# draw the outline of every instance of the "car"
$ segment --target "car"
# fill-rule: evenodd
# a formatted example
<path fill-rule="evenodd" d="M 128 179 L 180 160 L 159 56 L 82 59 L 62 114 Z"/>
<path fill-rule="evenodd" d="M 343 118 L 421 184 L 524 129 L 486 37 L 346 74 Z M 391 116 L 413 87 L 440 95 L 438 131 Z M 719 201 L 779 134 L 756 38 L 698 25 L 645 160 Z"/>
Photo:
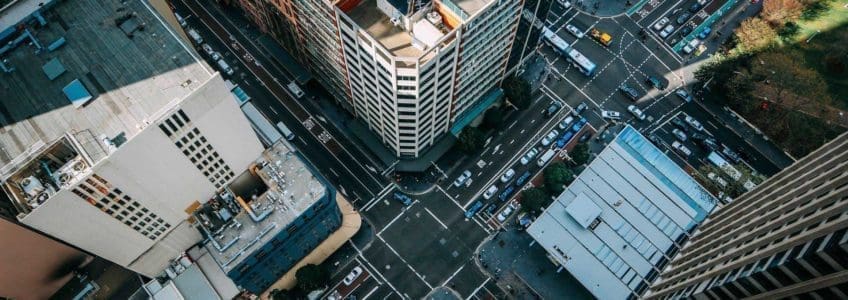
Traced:
<path fill-rule="evenodd" d="M 574 135 L 576 131 L 566 131 L 561 137 L 556 140 L 556 147 L 561 148 L 565 146 L 571 139 Z"/>
<path fill-rule="evenodd" d="M 546 147 L 547 146 L 548 146 L 555 140 L 559 133 L 556 129 L 554 129 L 546 136 L 541 140 L 541 145 Z"/>
<path fill-rule="evenodd" d="M 692 15 L 688 13 L 684 13 L 677 18 L 676 21 L 677 24 L 680 25 L 684 24 L 691 16 Z"/>
<path fill-rule="evenodd" d="M 686 116 L 684 119 L 687 124 L 691 127 L 697 131 L 701 132 L 705 129 L 704 128 L 700 122 L 696 119 L 690 116 Z"/>
<path fill-rule="evenodd" d="M 515 187 L 511 185 L 510 185 L 505 188 L 505 189 L 498 197 L 501 202 L 505 201 L 511 196 L 515 189 Z"/>
<path fill-rule="evenodd" d="M 224 59 L 221 59 L 217 61 L 217 64 L 221 71 L 228 75 L 232 75 L 234 74 L 234 70 L 228 65 Z"/>
<path fill-rule="evenodd" d="M 722 187 L 726 187 L 728 184 L 728 182 L 721 177 L 716 174 L 712 172 L 710 172 L 707 174 L 707 178 L 713 181 L 717 184 Z"/>
<path fill-rule="evenodd" d="M 201 47 L 207 55 L 212 56 L 215 51 L 209 45 L 204 43 L 204 44 L 201 45 Z"/>
<path fill-rule="evenodd" d="M 522 165 L 526 165 L 533 160 L 538 153 L 539 152 L 537 149 L 533 148 L 533 149 L 528 150 L 528 152 L 522 157 L 520 161 Z"/>
<path fill-rule="evenodd" d="M 637 90 L 636 89 L 629 86 L 625 83 L 620 86 L 619 89 L 620 92 L 630 99 L 634 101 L 638 100 L 640 96 Z"/>
<path fill-rule="evenodd" d="M 681 88 L 675 91 L 675 94 L 682 99 L 687 102 L 691 102 L 693 98 L 692 97 L 687 91 Z"/>
<path fill-rule="evenodd" d="M 554 115 L 561 107 L 561 106 L 558 102 L 554 102 L 550 104 L 550 105 L 545 111 L 545 115 L 546 117 L 550 117 Z"/>
<path fill-rule="evenodd" d="M 681 141 L 686 141 L 687 139 L 687 135 L 681 130 L 676 128 L 672 130 L 672 134 L 676 137 L 675 138 Z"/>
<path fill-rule="evenodd" d="M 713 151 L 717 151 L 720 147 L 718 143 L 715 139 L 709 137 L 697 143 L 706 150 Z"/>
<path fill-rule="evenodd" d="M 677 152 L 686 157 L 691 156 L 692 152 L 686 147 L 678 141 L 674 141 L 672 144 L 672 148 L 676 150 Z"/>
<path fill-rule="evenodd" d="M 514 212 L 517 207 L 517 205 L 513 203 L 511 203 L 505 207 L 498 215 L 497 217 L 496 217 L 498 221 L 502 223 Z"/>
<path fill-rule="evenodd" d="M 530 171 L 525 171 L 522 175 L 517 178 L 514 184 L 517 187 L 523 186 L 527 181 L 531 175 Z"/>
<path fill-rule="evenodd" d="M 629 105 L 627 108 L 628 111 L 632 114 L 639 120 L 641 121 L 646 119 L 646 114 L 642 111 L 637 106 L 633 105 Z"/>
<path fill-rule="evenodd" d="M 689 12 L 694 13 L 698 12 L 703 6 L 703 5 L 697 2 L 690 6 L 689 11 Z"/>
<path fill-rule="evenodd" d="M 690 138 L 697 143 L 699 143 L 709 138 L 707 135 L 701 133 L 697 133 L 697 132 L 690 135 Z"/>
<path fill-rule="evenodd" d="M 567 31 L 579 39 L 583 38 L 584 37 L 584 33 L 574 25 L 568 24 L 566 27 Z"/>
<path fill-rule="evenodd" d="M 574 124 L 571 129 L 571 131 L 574 131 L 575 133 L 579 132 L 588 121 L 586 118 L 582 118 Z"/>
<path fill-rule="evenodd" d="M 361 267 L 359 266 L 355 266 L 345 277 L 343 280 L 344 285 L 348 286 L 352 284 L 354 280 L 355 280 L 361 275 L 363 271 Z"/>
<path fill-rule="evenodd" d="M 702 43 L 697 48 L 694 53 L 695 56 L 699 56 L 708 49 L 706 45 Z"/>
<path fill-rule="evenodd" d="M 459 187 L 467 181 L 471 176 L 472 175 L 470 171 L 468 170 L 466 170 L 461 173 L 461 175 L 455 180 L 454 185 L 454 186 Z"/>
<path fill-rule="evenodd" d="M 734 151 L 725 145 L 722 145 L 721 153 L 730 160 L 734 163 L 740 163 L 742 160 L 740 156 Z"/>
<path fill-rule="evenodd" d="M 706 39 L 710 34 L 712 30 L 711 29 L 710 27 L 705 27 L 698 35 L 697 37 L 702 40 Z"/>
<path fill-rule="evenodd" d="M 693 52 L 698 46 L 700 44 L 700 40 L 696 39 L 692 39 L 689 43 L 684 46 L 682 50 L 685 54 L 689 54 Z"/>
<path fill-rule="evenodd" d="M 669 20 L 669 18 L 668 17 L 664 17 L 654 24 L 653 27 L 654 30 L 658 31 L 662 30 L 662 28 L 668 24 Z"/>
<path fill-rule="evenodd" d="M 649 141 L 650 141 L 654 144 L 658 146 L 662 144 L 662 143 L 661 139 L 657 136 L 653 134 L 652 134 L 648 136 Z"/>
<path fill-rule="evenodd" d="M 491 198 L 499 190 L 497 186 L 498 185 L 492 185 L 484 192 L 483 197 L 483 198 L 487 200 Z"/>
<path fill-rule="evenodd" d="M 670 121 L 673 125 L 684 131 L 688 132 L 688 128 L 689 129 L 685 122 L 678 118 L 672 118 Z"/>
<path fill-rule="evenodd" d="M 620 113 L 616 111 L 604 110 L 601 114 L 603 118 L 613 120 L 618 120 L 621 118 L 621 114 Z"/>
<path fill-rule="evenodd" d="M 410 206 L 413 202 L 413 200 L 408 196 L 404 194 L 399 192 L 395 192 L 393 195 L 393 198 L 398 201 L 400 202 L 405 206 Z"/>
<path fill-rule="evenodd" d="M 569 127 L 570 123 L 573 122 L 574 118 L 573 116 L 568 116 L 561 122 L 560 122 L 558 126 L 560 130 L 564 130 Z"/>
<path fill-rule="evenodd" d="M 571 7 L 571 5 L 570 1 L 564 0 L 560 0 L 559 3 L 564 7 L 562 8 L 567 9 Z"/>
<path fill-rule="evenodd" d="M 693 28 L 692 26 L 685 26 L 681 28 L 680 32 L 680 36 L 683 37 L 687 36 L 688 34 L 692 32 Z"/>
<path fill-rule="evenodd" d="M 662 38 L 666 38 L 673 32 L 675 27 L 671 24 L 668 24 L 660 33 L 660 37 Z"/>
<path fill-rule="evenodd" d="M 471 204 L 464 214 L 467 219 L 469 219 L 473 217 L 483 206 L 483 204 L 480 200 L 476 200 L 475 202 Z"/>
<path fill-rule="evenodd" d="M 497 203 L 490 203 L 489 206 L 488 204 L 484 210 L 490 215 L 492 215 L 497 211 L 498 205 Z"/>
<path fill-rule="evenodd" d="M 212 53 L 211 58 L 216 61 L 221 59 L 222 57 L 220 53 L 216 51 Z"/>
<path fill-rule="evenodd" d="M 504 173 L 500 179 L 501 182 L 505 183 L 512 179 L 512 178 L 515 174 L 515 173 L 514 169 L 510 168 Z"/>
<path fill-rule="evenodd" d="M 580 114 L 585 110 L 589 107 L 588 106 L 585 102 L 582 102 L 571 112 L 572 116 L 576 117 L 580 117 Z"/>
<path fill-rule="evenodd" d="M 664 90 L 665 86 L 664 80 L 660 79 L 659 77 L 653 76 L 647 76 L 645 80 L 645 83 L 659 90 Z"/>

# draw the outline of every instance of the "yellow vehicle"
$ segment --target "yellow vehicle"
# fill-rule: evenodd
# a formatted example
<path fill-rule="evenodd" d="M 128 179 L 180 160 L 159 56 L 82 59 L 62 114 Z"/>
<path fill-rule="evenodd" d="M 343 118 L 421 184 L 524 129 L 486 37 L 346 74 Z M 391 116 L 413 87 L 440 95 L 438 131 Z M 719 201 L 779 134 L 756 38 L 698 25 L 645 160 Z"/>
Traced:
<path fill-rule="evenodd" d="M 695 56 L 700 56 L 703 52 L 707 50 L 707 46 L 703 44 L 700 44 L 696 49 L 694 53 Z"/>
<path fill-rule="evenodd" d="M 612 38 L 609 34 L 594 28 L 590 30 L 590 35 L 599 42 L 605 46 L 609 46 L 612 42 Z"/>

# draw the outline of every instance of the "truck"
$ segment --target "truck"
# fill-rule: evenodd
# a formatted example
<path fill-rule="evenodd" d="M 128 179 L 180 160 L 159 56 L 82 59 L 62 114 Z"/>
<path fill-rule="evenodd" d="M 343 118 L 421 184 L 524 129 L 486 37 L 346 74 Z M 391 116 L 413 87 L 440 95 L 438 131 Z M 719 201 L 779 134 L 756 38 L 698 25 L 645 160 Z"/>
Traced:
<path fill-rule="evenodd" d="M 258 134 L 261 140 L 268 146 L 272 145 L 283 137 L 278 130 L 251 102 L 246 102 L 241 108 L 246 117 L 247 117 L 253 128 Z"/>
<path fill-rule="evenodd" d="M 612 39 L 611 35 L 595 28 L 594 28 L 590 30 L 590 35 L 599 42 L 605 46 L 610 46 Z"/>

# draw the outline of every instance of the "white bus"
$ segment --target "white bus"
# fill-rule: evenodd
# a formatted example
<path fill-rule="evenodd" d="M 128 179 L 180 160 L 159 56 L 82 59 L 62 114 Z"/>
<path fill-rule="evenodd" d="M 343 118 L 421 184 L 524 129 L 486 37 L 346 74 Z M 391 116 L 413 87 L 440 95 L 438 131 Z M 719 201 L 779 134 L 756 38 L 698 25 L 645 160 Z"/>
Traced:
<path fill-rule="evenodd" d="M 592 76 L 596 68 L 596 64 L 591 61 L 577 50 L 570 47 L 568 43 L 563 40 L 554 32 L 545 27 L 542 30 L 545 43 L 553 48 L 562 55 L 578 69 L 582 73 L 587 76 Z"/>
<path fill-rule="evenodd" d="M 707 160 L 719 168 L 734 180 L 737 181 L 741 179 L 742 173 L 734 167 L 721 156 L 717 152 L 712 152 L 707 156 Z"/>

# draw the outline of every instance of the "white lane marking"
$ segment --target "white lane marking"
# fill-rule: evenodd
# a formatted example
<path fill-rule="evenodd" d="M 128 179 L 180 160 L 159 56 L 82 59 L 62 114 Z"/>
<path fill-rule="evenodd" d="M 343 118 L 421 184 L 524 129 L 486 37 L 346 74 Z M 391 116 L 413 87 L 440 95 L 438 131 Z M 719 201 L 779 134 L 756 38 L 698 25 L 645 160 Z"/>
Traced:
<path fill-rule="evenodd" d="M 469 300 L 470 299 L 482 288 L 488 283 L 491 278 L 486 278 L 486 280 L 471 293 L 465 300 Z"/>
<path fill-rule="evenodd" d="M 447 226 L 432 212 L 427 208 L 425 206 L 425 211 L 433 217 L 444 229 L 448 229 L 448 226 Z"/>
<path fill-rule="evenodd" d="M 459 268 L 443 282 L 440 286 L 444 286 L 454 278 L 460 271 L 464 269 L 465 265 L 464 263 L 460 268 Z"/>
<path fill-rule="evenodd" d="M 397 251 L 387 242 L 384 239 L 380 234 L 377 234 L 377 237 L 384 243 L 386 247 L 398 257 L 414 274 L 428 286 L 428 288 L 433 289 L 433 287 L 430 283 L 426 281 L 424 276 L 423 276 L 414 269 Z"/>

